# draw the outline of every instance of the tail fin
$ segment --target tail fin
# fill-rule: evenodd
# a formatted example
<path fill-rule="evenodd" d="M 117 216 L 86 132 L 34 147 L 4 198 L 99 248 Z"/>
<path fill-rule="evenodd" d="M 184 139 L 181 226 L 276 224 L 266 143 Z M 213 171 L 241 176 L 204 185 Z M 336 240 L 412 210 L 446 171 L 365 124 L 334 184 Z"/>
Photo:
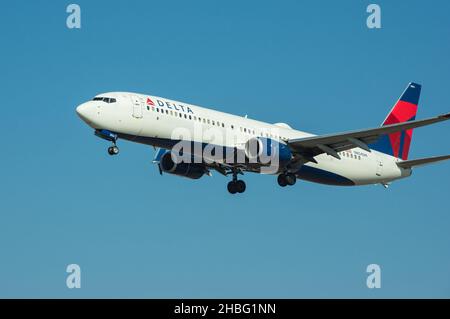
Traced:
<path fill-rule="evenodd" d="M 382 124 L 382 126 L 386 125 L 406 122 L 415 120 L 421 91 L 421 85 L 414 83 L 410 83 L 390 112 Z M 404 160 L 407 160 L 412 139 L 413 129 L 409 129 L 404 131 L 392 133 L 381 137 L 378 141 L 370 146 L 370 148 Z"/>

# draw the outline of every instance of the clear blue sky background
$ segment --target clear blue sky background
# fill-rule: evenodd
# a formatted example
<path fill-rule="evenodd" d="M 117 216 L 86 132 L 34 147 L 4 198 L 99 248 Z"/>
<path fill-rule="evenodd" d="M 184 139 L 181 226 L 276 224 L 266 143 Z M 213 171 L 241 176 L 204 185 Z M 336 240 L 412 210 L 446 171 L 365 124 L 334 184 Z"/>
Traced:
<path fill-rule="evenodd" d="M 419 119 L 450 111 L 449 91 L 450 79 L 450 3 L 446 1 L 376 1 L 382 8 L 382 30 L 370 30 L 366 27 L 367 1 L 77 1 L 82 10 L 82 30 L 69 30 L 66 26 L 66 1 L 10 1 L 2 5 L 0 24 L 1 149 L 0 164 L 0 297 L 370 297 L 450 297 L 450 211 L 449 207 L 450 163 L 417 169 L 412 178 L 395 183 L 387 190 L 378 185 L 358 188 L 337 188 L 302 182 L 291 188 L 281 189 L 273 176 L 246 175 L 248 189 L 244 196 L 230 196 L 226 190 L 227 179 L 219 175 L 192 181 L 167 175 L 161 177 L 151 162 L 154 152 L 150 147 L 121 142 L 121 155 L 111 159 L 106 152 L 108 143 L 98 138 L 75 114 L 75 106 L 104 91 L 134 91 L 167 97 L 271 122 L 285 121 L 296 128 L 320 134 L 378 126 L 409 81 L 423 83 Z M 450 153 L 449 124 L 440 124 L 415 131 L 410 158 Z M 366 287 L 366 265 L 377 262 L 382 268 L 382 289 L 370 290 Z M 67 264 L 78 263 L 82 269 L 82 289 L 70 290 L 65 286 Z"/>

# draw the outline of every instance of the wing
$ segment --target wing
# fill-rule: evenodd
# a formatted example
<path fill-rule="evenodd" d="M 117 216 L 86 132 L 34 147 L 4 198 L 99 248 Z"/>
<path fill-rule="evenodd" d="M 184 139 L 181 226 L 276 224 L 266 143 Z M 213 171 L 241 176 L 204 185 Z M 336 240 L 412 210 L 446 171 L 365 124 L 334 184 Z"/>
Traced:
<path fill-rule="evenodd" d="M 287 142 L 292 151 L 300 156 L 307 161 L 318 162 L 313 158 L 320 154 L 325 153 L 336 158 L 340 159 L 338 152 L 358 147 L 370 152 L 369 144 L 376 142 L 381 136 L 392 133 L 424 126 L 432 124 L 450 119 L 450 113 L 426 119 L 406 122 L 388 125 L 371 129 L 362 130 L 318 136 L 313 136 L 304 138 L 292 139 Z"/>
<path fill-rule="evenodd" d="M 405 168 L 409 168 L 426 165 L 429 164 L 441 161 L 449 160 L 450 159 L 450 155 L 445 155 L 447 156 L 441 156 L 425 158 L 410 160 L 399 162 L 396 164 L 400 167 Z"/>

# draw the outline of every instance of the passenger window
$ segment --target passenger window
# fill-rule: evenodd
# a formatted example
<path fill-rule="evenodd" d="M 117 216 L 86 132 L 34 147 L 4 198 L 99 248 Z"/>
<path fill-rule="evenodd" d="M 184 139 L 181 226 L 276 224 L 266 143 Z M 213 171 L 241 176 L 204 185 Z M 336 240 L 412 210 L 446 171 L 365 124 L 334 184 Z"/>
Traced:
<path fill-rule="evenodd" d="M 187 115 L 185 114 L 184 113 L 184 118 L 187 119 Z"/>
<path fill-rule="evenodd" d="M 182 113 L 179 113 L 179 117 L 182 118 Z"/>
<path fill-rule="evenodd" d="M 189 120 L 192 120 L 192 116 L 190 114 L 189 116 Z"/>

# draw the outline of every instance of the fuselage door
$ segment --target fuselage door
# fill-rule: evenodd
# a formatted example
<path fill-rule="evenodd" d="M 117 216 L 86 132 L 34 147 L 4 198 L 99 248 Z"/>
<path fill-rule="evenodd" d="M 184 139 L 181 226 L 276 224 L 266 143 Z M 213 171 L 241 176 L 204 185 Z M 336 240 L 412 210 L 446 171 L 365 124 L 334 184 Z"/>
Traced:
<path fill-rule="evenodd" d="M 133 117 L 137 118 L 139 119 L 143 117 L 143 109 L 144 105 L 143 99 L 138 96 L 134 95 L 131 96 L 133 108 L 132 112 Z"/>

